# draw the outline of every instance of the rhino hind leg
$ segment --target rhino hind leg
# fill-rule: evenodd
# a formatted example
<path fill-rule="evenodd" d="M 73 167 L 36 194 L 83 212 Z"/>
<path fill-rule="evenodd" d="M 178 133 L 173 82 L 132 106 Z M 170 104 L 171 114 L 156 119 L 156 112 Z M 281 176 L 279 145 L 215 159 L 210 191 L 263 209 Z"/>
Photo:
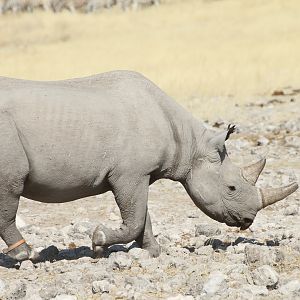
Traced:
<path fill-rule="evenodd" d="M 113 230 L 101 224 L 95 230 L 92 238 L 93 250 L 99 254 L 103 253 L 108 246 L 115 244 L 125 244 L 137 239 L 144 229 L 145 225 L 147 210 L 148 193 L 149 183 L 149 176 L 145 176 L 144 178 L 132 181 L 130 176 L 124 176 L 115 181 L 114 182 L 113 190 L 117 204 L 120 210 L 123 222 L 120 228 Z M 132 182 L 139 182 L 137 184 L 133 184 Z M 130 180 L 131 182 L 125 182 Z"/>
<path fill-rule="evenodd" d="M 159 256 L 161 252 L 161 248 L 157 241 L 156 240 L 153 234 L 151 221 L 149 212 L 147 212 L 146 220 L 144 229 L 136 240 L 137 244 L 142 248 L 148 251 L 151 257 L 157 257 Z"/>
<path fill-rule="evenodd" d="M 14 245 L 23 239 L 23 238 L 16 226 L 16 215 L 19 203 L 19 199 L 22 194 L 24 186 L 24 183 L 29 173 L 29 165 L 27 157 L 19 137 L 18 132 L 13 122 L 7 114 L 1 112 L 0 117 L 0 138 L 1 142 L 0 155 L 0 230 L 0 236 L 9 248 L 11 245 L 13 249 L 7 252 L 7 255 L 17 260 L 24 260 L 29 258 L 31 254 L 30 248 L 26 243 L 14 248 L 13 245 Z"/>

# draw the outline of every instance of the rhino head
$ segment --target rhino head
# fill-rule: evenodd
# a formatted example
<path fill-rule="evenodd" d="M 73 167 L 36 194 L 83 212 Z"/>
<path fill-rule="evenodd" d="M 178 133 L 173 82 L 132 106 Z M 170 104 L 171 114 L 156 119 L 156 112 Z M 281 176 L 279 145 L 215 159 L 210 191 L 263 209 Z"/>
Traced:
<path fill-rule="evenodd" d="M 298 186 L 295 182 L 287 186 L 274 189 L 260 189 L 255 186 L 259 176 L 265 166 L 266 160 L 262 159 L 258 162 L 244 168 L 239 168 L 232 163 L 226 151 L 225 142 L 236 127 L 229 127 L 227 131 L 217 135 L 210 135 L 204 143 L 197 145 L 191 169 L 183 185 L 194 202 L 202 211 L 212 218 L 227 225 L 239 227 L 243 230 L 247 229 L 252 223 L 258 211 L 265 207 L 285 198 L 292 193 L 297 190 Z"/>

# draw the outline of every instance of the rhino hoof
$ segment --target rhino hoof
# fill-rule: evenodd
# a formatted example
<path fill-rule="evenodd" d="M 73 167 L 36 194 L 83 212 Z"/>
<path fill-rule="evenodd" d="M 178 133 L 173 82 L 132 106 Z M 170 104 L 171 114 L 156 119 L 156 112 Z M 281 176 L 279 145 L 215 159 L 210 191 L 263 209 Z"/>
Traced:
<path fill-rule="evenodd" d="M 155 258 L 160 256 L 161 252 L 161 248 L 159 244 L 155 244 L 157 245 L 153 245 L 149 247 L 145 247 L 144 249 L 148 251 L 151 257 Z"/>
<path fill-rule="evenodd" d="M 92 240 L 93 242 L 93 244 L 97 245 L 102 246 L 106 244 L 106 236 L 103 230 L 101 230 L 102 228 L 102 226 L 98 226 L 95 230 L 93 234 Z"/>
<path fill-rule="evenodd" d="M 108 257 L 108 247 L 104 246 L 97 246 L 93 244 L 93 253 L 94 251 L 93 258 L 95 259 L 99 258 L 103 258 Z"/>

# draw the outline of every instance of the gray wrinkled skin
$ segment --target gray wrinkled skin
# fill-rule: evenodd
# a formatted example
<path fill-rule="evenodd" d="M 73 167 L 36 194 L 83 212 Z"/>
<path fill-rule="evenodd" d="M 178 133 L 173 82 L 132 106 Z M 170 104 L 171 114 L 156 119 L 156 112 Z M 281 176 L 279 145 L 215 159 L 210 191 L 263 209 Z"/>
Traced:
<path fill-rule="evenodd" d="M 120 210 L 123 221 L 122 226 L 116 230 L 109 229 L 102 224 L 97 227 L 93 236 L 93 249 L 100 255 L 107 246 L 118 243 L 126 243 L 135 240 L 153 256 L 159 256 L 160 247 L 153 237 L 150 218 L 147 208 L 148 186 L 160 178 L 168 178 L 182 183 L 197 206 L 215 220 L 238 227 L 253 220 L 261 205 L 256 188 L 248 183 L 241 175 L 240 170 L 231 163 L 225 149 L 226 132 L 218 135 L 206 128 L 156 86 L 140 74 L 127 71 L 116 71 L 85 78 L 54 82 L 39 82 L 4 78 L 0 78 L 0 106 L 1 110 L 0 125 L 0 137 L 1 141 L 0 154 L 0 235 L 7 245 L 11 245 L 23 238 L 16 227 L 15 220 L 20 195 L 39 202 L 54 203 L 71 201 L 80 198 L 112 191 Z M 33 255 L 28 245 L 24 244 L 8 254 L 21 261 Z"/>

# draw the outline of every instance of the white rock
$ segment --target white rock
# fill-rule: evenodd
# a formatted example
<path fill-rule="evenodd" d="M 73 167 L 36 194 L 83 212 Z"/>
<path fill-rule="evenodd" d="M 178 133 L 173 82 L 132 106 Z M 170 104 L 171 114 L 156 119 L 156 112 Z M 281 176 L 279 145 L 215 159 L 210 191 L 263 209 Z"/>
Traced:
<path fill-rule="evenodd" d="M 290 295 L 294 293 L 295 293 L 300 296 L 300 281 L 298 280 L 292 280 L 279 288 L 279 292 L 284 295 Z"/>
<path fill-rule="evenodd" d="M 16 224 L 17 228 L 21 229 L 27 226 L 26 222 L 18 215 L 16 217 Z"/>
<path fill-rule="evenodd" d="M 24 261 L 21 263 L 20 270 L 34 270 L 34 266 L 32 262 L 29 260 L 25 260 L 27 261 Z"/>
<path fill-rule="evenodd" d="M 109 281 L 105 280 L 100 280 L 102 281 L 94 281 L 92 284 L 92 291 L 94 294 L 99 293 L 109 293 L 110 289 L 110 285 Z"/>
<path fill-rule="evenodd" d="M 0 279 L 0 297 L 2 295 L 5 290 L 5 286 L 6 286 L 4 281 Z"/>
<path fill-rule="evenodd" d="M 252 276 L 254 284 L 257 285 L 262 286 L 262 285 L 267 287 L 270 288 L 275 288 L 279 280 L 279 276 L 277 272 L 271 267 L 267 265 L 265 265 L 256 269 L 252 272 Z"/>
<path fill-rule="evenodd" d="M 288 205 L 290 206 L 286 207 L 283 213 L 283 214 L 287 216 L 290 215 L 298 215 L 299 213 L 299 209 L 297 205 Z"/>
<path fill-rule="evenodd" d="M 119 269 L 121 270 L 130 268 L 132 264 L 132 259 L 129 257 L 127 253 L 121 252 L 115 252 L 110 255 L 108 261 L 109 259 L 109 263 L 113 269 Z"/>
<path fill-rule="evenodd" d="M 201 223 L 203 224 L 196 225 L 195 234 L 196 237 L 203 235 L 209 237 L 220 234 L 221 232 L 221 231 L 218 225 L 209 223 Z"/>
<path fill-rule="evenodd" d="M 264 286 L 253 285 L 247 284 L 242 287 L 242 290 L 247 292 L 253 295 L 254 296 L 267 296 L 269 292 L 268 293 L 268 289 Z"/>
<path fill-rule="evenodd" d="M 128 253 L 132 259 L 133 258 L 135 260 L 145 259 L 149 259 L 150 257 L 150 255 L 148 251 L 146 250 L 144 250 L 140 248 L 132 248 Z"/>
<path fill-rule="evenodd" d="M 218 271 L 215 271 L 217 272 L 213 272 L 209 277 L 209 279 L 205 284 L 204 282 L 203 289 L 204 293 L 211 296 L 212 295 L 216 294 L 218 292 L 224 291 L 227 287 L 225 279 L 226 279 L 226 276 L 222 273 Z"/>

